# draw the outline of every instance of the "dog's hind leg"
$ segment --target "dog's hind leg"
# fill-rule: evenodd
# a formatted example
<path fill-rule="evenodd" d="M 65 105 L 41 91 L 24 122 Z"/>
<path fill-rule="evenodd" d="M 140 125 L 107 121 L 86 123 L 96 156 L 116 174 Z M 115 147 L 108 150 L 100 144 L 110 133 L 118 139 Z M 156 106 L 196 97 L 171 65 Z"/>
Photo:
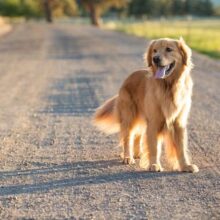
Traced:
<path fill-rule="evenodd" d="M 136 134 L 134 138 L 134 142 L 133 145 L 134 151 L 133 149 L 134 153 L 134 158 L 136 159 L 140 159 L 141 154 L 142 152 L 141 139 L 141 135 L 137 134 Z"/>
<path fill-rule="evenodd" d="M 134 134 L 133 135 L 129 126 L 127 127 L 126 125 L 124 128 L 122 124 L 121 129 L 121 134 L 120 132 L 122 147 L 123 145 L 123 154 L 122 159 L 123 157 L 123 163 L 126 164 L 133 164 L 135 163 L 134 156 L 134 146 L 133 148 L 134 140 L 135 137 Z"/>
<path fill-rule="evenodd" d="M 120 126 L 120 142 L 123 147 L 123 163 L 126 164 L 131 164 L 135 163 L 134 156 L 134 149 L 133 149 L 135 134 L 133 129 L 135 124 L 134 123 L 136 115 L 136 107 L 132 100 L 132 99 L 129 93 L 125 90 L 124 91 L 120 91 L 119 98 L 116 107 L 116 111 Z"/>

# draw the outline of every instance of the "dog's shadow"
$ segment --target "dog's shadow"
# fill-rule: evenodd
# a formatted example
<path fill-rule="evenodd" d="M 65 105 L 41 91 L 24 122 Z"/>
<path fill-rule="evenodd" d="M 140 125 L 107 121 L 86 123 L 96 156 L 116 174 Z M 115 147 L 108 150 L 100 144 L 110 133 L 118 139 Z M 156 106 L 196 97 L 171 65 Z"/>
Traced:
<path fill-rule="evenodd" d="M 159 173 L 147 172 L 142 170 L 128 169 L 130 168 L 124 169 L 124 166 L 119 159 L 115 159 L 111 160 L 87 161 L 81 161 L 73 163 L 67 163 L 60 165 L 55 165 L 44 167 L 37 169 L 21 170 L 0 172 L 0 181 L 9 178 L 24 179 L 26 175 L 32 177 L 35 179 L 41 175 L 50 175 L 50 181 L 46 182 L 41 182 L 30 184 L 7 185 L 0 187 L 0 196 L 12 195 L 42 192 L 47 192 L 53 189 L 78 186 L 103 184 L 111 182 L 122 182 L 130 180 L 145 179 L 158 178 L 168 176 L 174 176 L 182 174 L 178 172 L 165 172 Z M 71 172 L 73 177 L 69 178 L 59 179 L 51 180 L 52 175 L 60 172 L 62 173 L 67 172 Z M 112 169 L 119 170 L 116 172 L 112 172 Z M 37 164 L 42 166 L 47 164 Z M 119 168 L 115 168 L 116 165 Z"/>

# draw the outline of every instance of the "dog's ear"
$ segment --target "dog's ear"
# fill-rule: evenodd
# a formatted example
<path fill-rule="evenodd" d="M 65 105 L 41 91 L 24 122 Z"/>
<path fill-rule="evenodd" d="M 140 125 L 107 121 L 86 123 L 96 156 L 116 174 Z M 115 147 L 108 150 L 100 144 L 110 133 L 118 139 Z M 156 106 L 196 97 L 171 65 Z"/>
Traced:
<path fill-rule="evenodd" d="M 155 42 L 154 40 L 152 41 L 151 41 L 147 49 L 146 53 L 144 53 L 144 62 L 148 65 L 146 66 L 150 66 L 148 67 L 152 66 L 152 58 L 153 46 Z"/>
<path fill-rule="evenodd" d="M 183 61 L 183 64 L 187 66 L 192 66 L 191 55 L 192 57 L 192 52 L 191 50 L 187 45 L 182 37 L 181 36 L 178 42 L 179 49 L 180 49 Z"/>

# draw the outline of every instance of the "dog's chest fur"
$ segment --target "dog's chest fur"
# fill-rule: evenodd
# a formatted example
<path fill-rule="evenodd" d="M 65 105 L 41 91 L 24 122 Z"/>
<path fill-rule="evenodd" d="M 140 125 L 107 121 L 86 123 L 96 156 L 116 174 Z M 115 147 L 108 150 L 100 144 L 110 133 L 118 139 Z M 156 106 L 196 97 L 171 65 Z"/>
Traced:
<path fill-rule="evenodd" d="M 168 84 L 168 85 L 165 84 L 163 88 L 164 90 L 164 95 L 162 100 L 161 101 L 161 110 L 164 116 L 165 120 L 167 124 L 174 122 L 181 112 L 185 105 L 190 105 L 191 103 L 192 83 L 191 79 L 192 78 L 188 77 L 185 79 L 179 80 L 179 81 L 172 85 L 172 86 Z"/>

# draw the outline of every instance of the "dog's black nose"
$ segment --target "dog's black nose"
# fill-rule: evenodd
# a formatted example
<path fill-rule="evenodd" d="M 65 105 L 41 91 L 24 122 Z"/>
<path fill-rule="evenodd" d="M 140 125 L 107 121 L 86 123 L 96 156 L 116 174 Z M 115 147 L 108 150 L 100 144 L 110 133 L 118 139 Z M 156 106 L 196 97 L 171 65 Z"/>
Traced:
<path fill-rule="evenodd" d="M 154 58 L 153 56 L 153 60 L 155 64 L 159 64 L 161 61 L 160 57 L 159 56 L 155 56 Z"/>

